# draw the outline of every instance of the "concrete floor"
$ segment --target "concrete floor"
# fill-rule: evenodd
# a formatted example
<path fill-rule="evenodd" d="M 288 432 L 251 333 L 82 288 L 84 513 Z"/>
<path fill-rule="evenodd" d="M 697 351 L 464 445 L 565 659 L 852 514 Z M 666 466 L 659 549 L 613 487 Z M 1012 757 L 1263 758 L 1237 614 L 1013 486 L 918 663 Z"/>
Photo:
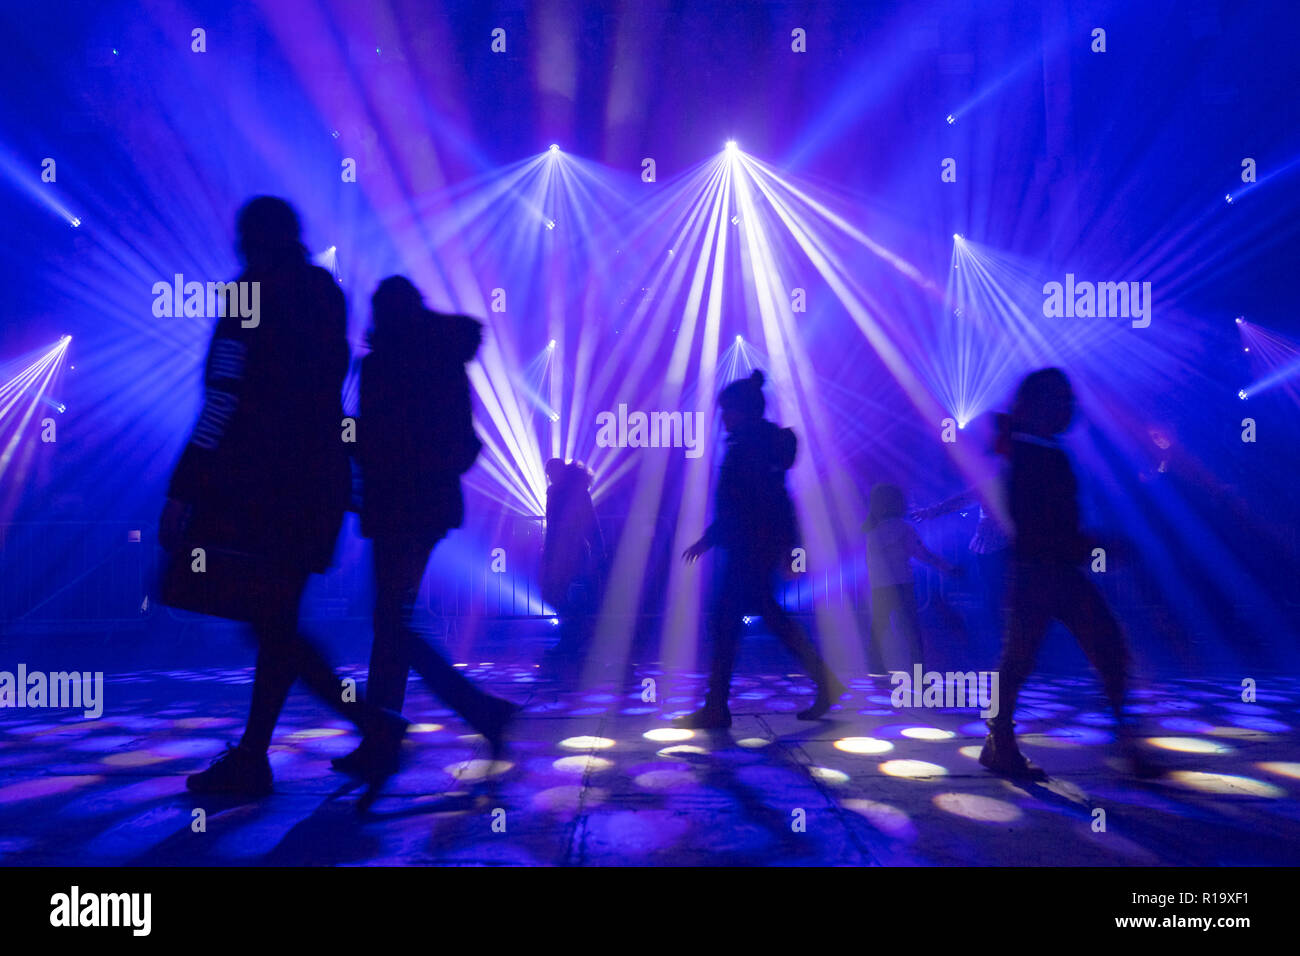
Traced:
<path fill-rule="evenodd" d="M 406 715 L 418 723 L 409 739 L 407 764 L 366 819 L 354 812 L 359 791 L 327 763 L 356 744 L 351 731 L 302 692 L 291 696 L 271 754 L 277 792 L 265 799 L 244 803 L 195 798 L 184 789 L 184 776 L 206 765 L 241 730 L 251 666 L 106 673 L 111 706 L 98 721 L 60 711 L 0 710 L 0 865 L 375 865 L 407 864 L 678 865 L 1199 865 L 1300 863 L 1300 763 L 1296 729 L 1300 679 L 1261 680 L 1260 701 L 1246 704 L 1227 681 L 1173 680 L 1144 684 L 1137 699 L 1165 776 L 1149 783 L 1127 777 L 1115 759 L 1099 689 L 1089 675 L 1038 678 L 1029 686 L 1018 716 L 1024 752 L 1052 774 L 1044 785 L 1016 785 L 987 773 L 975 762 L 984 730 L 974 710 L 892 709 L 886 679 L 862 677 L 827 721 L 808 723 L 794 718 L 812 691 L 767 637 L 749 638 L 733 691 L 734 727 L 722 734 L 674 732 L 667 717 L 695 707 L 700 675 L 679 675 L 659 703 L 642 702 L 640 678 L 665 679 L 653 664 L 642 665 L 617 689 L 567 690 L 525 658 L 465 669 L 496 692 L 526 704 L 506 766 L 485 782 L 485 744 L 413 683 Z M 206 813 L 206 833 L 191 826 L 197 807 Z"/>

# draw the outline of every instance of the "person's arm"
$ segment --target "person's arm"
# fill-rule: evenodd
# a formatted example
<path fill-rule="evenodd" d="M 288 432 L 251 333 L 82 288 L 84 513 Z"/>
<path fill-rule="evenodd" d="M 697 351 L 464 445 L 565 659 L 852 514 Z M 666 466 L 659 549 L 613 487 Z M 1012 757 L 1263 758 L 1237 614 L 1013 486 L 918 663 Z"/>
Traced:
<path fill-rule="evenodd" d="M 908 517 L 916 521 L 933 519 L 962 509 L 971 507 L 978 503 L 978 496 L 975 488 L 969 488 L 934 506 L 913 511 Z"/>
<path fill-rule="evenodd" d="M 195 501 L 199 499 L 211 478 L 214 462 L 228 433 L 229 426 L 238 407 L 246 370 L 248 352 L 246 343 L 231 335 L 224 322 L 216 328 L 205 365 L 203 405 L 189 440 L 172 475 L 159 524 L 159 540 L 164 548 L 170 550 L 179 545 Z"/>

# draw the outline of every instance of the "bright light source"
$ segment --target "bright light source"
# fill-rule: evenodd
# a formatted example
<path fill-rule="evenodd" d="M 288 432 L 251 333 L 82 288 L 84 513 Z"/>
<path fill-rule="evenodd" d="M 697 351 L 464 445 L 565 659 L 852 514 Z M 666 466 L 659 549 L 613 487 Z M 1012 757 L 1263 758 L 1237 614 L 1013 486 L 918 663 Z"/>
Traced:
<path fill-rule="evenodd" d="M 728 140 L 725 144 L 725 148 L 727 152 L 735 153 L 738 149 L 738 143 L 734 140 Z"/>
<path fill-rule="evenodd" d="M 962 241 L 964 238 L 962 234 L 958 233 L 954 233 L 953 236 L 954 241 Z"/>
<path fill-rule="evenodd" d="M 554 143 L 549 146 L 549 151 L 554 152 L 559 152 L 559 145 Z"/>
<path fill-rule="evenodd" d="M 556 346 L 556 340 L 553 339 L 549 341 L 547 348 L 553 350 Z"/>
<path fill-rule="evenodd" d="M 742 342 L 742 336 L 738 334 L 737 336 L 736 334 L 735 340 L 738 344 Z"/>
<path fill-rule="evenodd" d="M 1247 400 L 1247 393 L 1245 389 L 1241 389 L 1237 394 L 1239 399 L 1243 400 Z"/>
<path fill-rule="evenodd" d="M 70 221 L 70 225 L 75 228 L 81 226 L 81 221 L 78 217 L 73 217 Z"/>
<path fill-rule="evenodd" d="M 1239 316 L 1235 318 L 1235 323 L 1239 325 L 1244 323 L 1244 316 Z"/>
<path fill-rule="evenodd" d="M 1225 197 L 1226 202 L 1230 204 L 1233 202 L 1233 198 L 1231 194 L 1226 194 Z"/>
<path fill-rule="evenodd" d="M 949 113 L 946 117 L 946 124 L 951 125 L 955 123 L 955 115 Z"/>

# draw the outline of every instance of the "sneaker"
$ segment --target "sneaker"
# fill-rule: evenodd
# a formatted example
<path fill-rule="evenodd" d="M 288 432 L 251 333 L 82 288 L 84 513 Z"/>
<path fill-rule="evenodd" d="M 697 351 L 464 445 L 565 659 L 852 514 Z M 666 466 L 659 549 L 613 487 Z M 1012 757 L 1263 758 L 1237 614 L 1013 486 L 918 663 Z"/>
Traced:
<path fill-rule="evenodd" d="M 979 763 L 995 773 L 1016 779 L 1039 780 L 1047 780 L 1047 774 L 1042 769 L 1025 758 L 1017 746 L 1013 731 L 991 731 L 987 736 L 979 758 Z"/>
<path fill-rule="evenodd" d="M 1121 734 L 1117 739 L 1119 749 L 1126 768 L 1131 775 L 1137 778 L 1147 780 L 1161 777 L 1165 773 L 1166 768 L 1155 762 L 1141 749 L 1132 737 Z"/>
<path fill-rule="evenodd" d="M 801 720 L 817 720 L 824 716 L 839 700 L 844 694 L 848 692 L 848 688 L 832 675 L 822 684 L 818 688 L 817 696 L 811 706 L 797 713 L 797 718 Z"/>
<path fill-rule="evenodd" d="M 370 758 L 364 743 L 347 754 L 331 759 L 331 766 L 338 771 L 353 776 L 364 776 L 365 768 L 370 764 Z"/>
<path fill-rule="evenodd" d="M 254 796 L 264 796 L 272 792 L 272 776 L 268 758 L 265 753 L 257 754 L 240 746 L 228 745 L 226 750 L 213 759 L 208 769 L 188 776 L 186 780 L 187 790 L 198 793 L 221 793 Z"/>
<path fill-rule="evenodd" d="M 489 743 L 491 760 L 494 764 L 500 761 L 505 751 L 505 731 L 515 718 L 521 709 L 518 705 L 503 698 L 491 697 L 488 706 L 488 720 L 478 730 Z"/>
<path fill-rule="evenodd" d="M 700 709 L 687 715 L 680 716 L 671 721 L 674 727 L 686 729 L 697 729 L 706 730 L 730 728 L 732 721 L 731 714 L 726 706 L 714 706 L 707 704 Z"/>

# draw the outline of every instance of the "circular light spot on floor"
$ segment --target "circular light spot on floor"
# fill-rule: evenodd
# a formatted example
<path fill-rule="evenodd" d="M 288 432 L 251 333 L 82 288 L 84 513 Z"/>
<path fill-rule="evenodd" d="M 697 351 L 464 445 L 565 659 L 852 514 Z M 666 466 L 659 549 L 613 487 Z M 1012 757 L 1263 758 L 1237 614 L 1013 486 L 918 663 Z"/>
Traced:
<path fill-rule="evenodd" d="M 102 759 L 101 763 L 111 766 L 120 767 L 141 767 L 168 761 L 175 758 L 140 750 L 113 754 Z"/>
<path fill-rule="evenodd" d="M 1191 771 L 1175 771 L 1167 774 L 1167 779 L 1176 785 L 1201 792 L 1229 795 L 1275 798 L 1287 796 L 1285 790 L 1272 784 L 1250 778 L 1233 775 Z"/>
<path fill-rule="evenodd" d="M 1300 779 L 1300 763 L 1288 762 L 1265 761 L 1255 764 L 1261 769 L 1267 772 L 1296 779 Z"/>
<path fill-rule="evenodd" d="M 841 802 L 843 807 L 866 818 L 878 829 L 896 838 L 913 836 L 915 831 L 907 812 L 888 804 L 865 799 L 848 799 Z"/>
<path fill-rule="evenodd" d="M 584 735 L 567 738 L 559 742 L 560 747 L 571 750 L 598 750 L 612 748 L 617 742 L 611 739 L 597 736 L 588 736 Z"/>
<path fill-rule="evenodd" d="M 613 761 L 592 755 L 578 755 L 559 758 L 553 762 L 552 766 L 557 770 L 567 773 L 582 774 L 589 772 L 594 773 L 602 772 L 611 769 L 614 765 Z"/>
<path fill-rule="evenodd" d="M 93 785 L 105 781 L 105 777 L 97 775 L 75 775 L 67 776 L 43 777 L 14 783 L 0 788 L 0 806 L 34 799 L 38 799 L 63 794 L 81 787 Z"/>
<path fill-rule="evenodd" d="M 656 742 L 678 742 L 694 738 L 694 731 L 682 728 L 661 727 L 650 730 L 643 734 L 643 738 Z"/>
<path fill-rule="evenodd" d="M 833 746 L 837 749 L 847 753 L 863 755 L 871 755 L 889 752 L 893 749 L 893 744 L 888 741 L 870 737 L 846 737 L 835 741 Z"/>
<path fill-rule="evenodd" d="M 954 732 L 934 727 L 911 727 L 901 730 L 901 735 L 912 739 L 935 741 L 950 739 L 955 736 Z"/>
<path fill-rule="evenodd" d="M 340 728 L 309 728 L 286 735 L 285 739 L 296 741 L 332 737 L 344 735 L 347 731 Z"/>
<path fill-rule="evenodd" d="M 500 776 L 512 768 L 513 764 L 506 761 L 494 762 L 490 760 L 472 759 L 455 763 L 444 767 L 444 771 L 460 782 L 479 781 L 495 776 Z"/>
<path fill-rule="evenodd" d="M 645 789 L 656 790 L 665 790 L 694 785 L 697 781 L 694 775 L 690 771 L 665 769 L 650 771 L 638 775 L 633 779 L 636 785 Z"/>
<path fill-rule="evenodd" d="M 736 741 L 737 745 L 749 749 L 758 749 L 770 745 L 771 741 L 761 738 L 744 738 Z"/>
<path fill-rule="evenodd" d="M 1160 749 L 1185 753 L 1212 754 L 1232 753 L 1233 748 L 1225 744 L 1203 738 L 1187 737 L 1151 737 L 1146 739 L 1147 743 Z"/>
<path fill-rule="evenodd" d="M 809 772 L 814 779 L 832 786 L 838 786 L 846 784 L 850 781 L 850 776 L 840 771 L 832 768 L 818 767 L 810 767 Z"/>
<path fill-rule="evenodd" d="M 685 754 L 702 755 L 706 755 L 710 752 L 704 748 L 694 745 L 686 745 L 685 744 L 667 747 L 658 751 L 657 755 L 663 757 L 668 757 Z"/>
<path fill-rule="evenodd" d="M 997 799 L 974 794 L 947 792 L 935 796 L 932 801 L 940 810 L 974 821 L 996 823 L 1007 823 L 1022 817 L 1022 811 L 1011 803 Z"/>
<path fill-rule="evenodd" d="M 925 779 L 947 775 L 947 770 L 943 766 L 925 761 L 909 759 L 896 759 L 882 762 L 879 766 L 880 771 L 889 776 L 916 779 Z"/>
<path fill-rule="evenodd" d="M 973 744 L 959 748 L 958 753 L 961 755 L 970 759 L 978 760 L 983 748 L 982 744 Z"/>
<path fill-rule="evenodd" d="M 413 723 L 408 728 L 408 733 L 431 733 L 439 731 L 443 729 L 444 725 L 433 723 Z"/>
<path fill-rule="evenodd" d="M 1243 727 L 1233 726 L 1217 726 L 1208 731 L 1208 734 L 1219 737 L 1253 737 L 1258 735 L 1260 731 Z"/>

